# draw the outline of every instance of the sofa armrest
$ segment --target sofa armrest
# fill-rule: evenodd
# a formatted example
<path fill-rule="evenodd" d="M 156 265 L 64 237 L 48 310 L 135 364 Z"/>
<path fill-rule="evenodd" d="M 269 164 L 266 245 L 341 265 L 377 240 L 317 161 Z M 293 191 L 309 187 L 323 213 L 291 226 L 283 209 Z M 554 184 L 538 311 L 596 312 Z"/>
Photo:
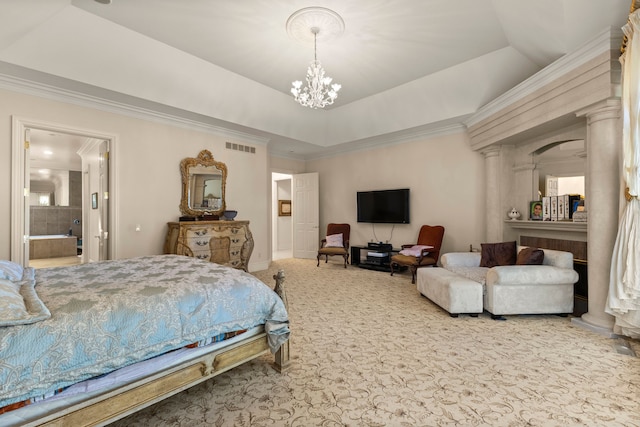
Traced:
<path fill-rule="evenodd" d="M 453 267 L 479 267 L 481 258 L 481 253 L 477 252 L 451 252 L 445 254 L 441 256 L 441 263 L 444 268 Z"/>
<path fill-rule="evenodd" d="M 486 284 L 489 285 L 545 285 L 572 284 L 578 281 L 578 274 L 574 269 L 563 268 L 546 265 L 511 265 L 509 266 L 497 266 L 489 269 L 486 276 Z"/>

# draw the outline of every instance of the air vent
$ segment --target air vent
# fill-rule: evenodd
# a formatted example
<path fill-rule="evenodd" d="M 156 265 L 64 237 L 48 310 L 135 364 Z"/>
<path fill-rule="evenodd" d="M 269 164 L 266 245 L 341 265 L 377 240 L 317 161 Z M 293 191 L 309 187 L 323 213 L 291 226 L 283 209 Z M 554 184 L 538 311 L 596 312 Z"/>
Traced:
<path fill-rule="evenodd" d="M 246 152 L 247 153 L 255 154 L 255 147 L 246 145 L 228 142 L 226 142 L 226 148 L 238 151 Z"/>

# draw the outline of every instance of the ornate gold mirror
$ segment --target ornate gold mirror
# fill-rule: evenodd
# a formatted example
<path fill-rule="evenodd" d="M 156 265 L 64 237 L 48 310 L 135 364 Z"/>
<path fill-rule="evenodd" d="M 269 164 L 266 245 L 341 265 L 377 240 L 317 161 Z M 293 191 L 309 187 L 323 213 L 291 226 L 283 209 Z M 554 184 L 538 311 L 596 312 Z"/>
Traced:
<path fill-rule="evenodd" d="M 182 196 L 180 208 L 183 215 L 200 217 L 207 215 L 212 215 L 221 216 L 226 209 L 225 198 L 225 192 L 227 172 L 227 168 L 224 163 L 215 161 L 211 153 L 207 150 L 203 150 L 199 153 L 197 158 L 186 158 L 181 161 L 180 166 L 182 177 Z"/>

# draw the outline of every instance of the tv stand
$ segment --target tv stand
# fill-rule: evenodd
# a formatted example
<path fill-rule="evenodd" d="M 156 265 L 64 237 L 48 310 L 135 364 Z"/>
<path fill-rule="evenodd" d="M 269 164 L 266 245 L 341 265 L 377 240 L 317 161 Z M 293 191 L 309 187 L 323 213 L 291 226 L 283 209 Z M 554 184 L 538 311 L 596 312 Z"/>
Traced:
<path fill-rule="evenodd" d="M 391 271 L 390 264 L 390 260 L 391 256 L 398 253 L 401 249 L 393 248 L 389 249 L 383 246 L 384 249 L 380 250 L 375 248 L 371 248 L 367 246 L 351 246 L 351 264 L 366 269 L 389 272 Z M 406 269 L 406 267 L 403 267 L 399 270 Z"/>

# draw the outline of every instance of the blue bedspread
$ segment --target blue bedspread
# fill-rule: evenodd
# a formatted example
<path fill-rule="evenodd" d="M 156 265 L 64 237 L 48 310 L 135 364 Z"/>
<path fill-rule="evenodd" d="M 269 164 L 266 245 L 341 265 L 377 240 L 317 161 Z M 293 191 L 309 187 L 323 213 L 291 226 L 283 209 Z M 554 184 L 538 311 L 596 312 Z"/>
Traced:
<path fill-rule="evenodd" d="M 57 389 L 222 333 L 245 329 L 268 322 L 273 330 L 272 351 L 288 338 L 288 316 L 283 303 L 273 290 L 248 273 L 193 258 L 173 255 L 161 255 L 37 270 L 35 276 L 37 294 L 53 315 L 49 319 L 29 325 L 0 327 L 0 407 L 32 397 L 49 393 Z"/>

